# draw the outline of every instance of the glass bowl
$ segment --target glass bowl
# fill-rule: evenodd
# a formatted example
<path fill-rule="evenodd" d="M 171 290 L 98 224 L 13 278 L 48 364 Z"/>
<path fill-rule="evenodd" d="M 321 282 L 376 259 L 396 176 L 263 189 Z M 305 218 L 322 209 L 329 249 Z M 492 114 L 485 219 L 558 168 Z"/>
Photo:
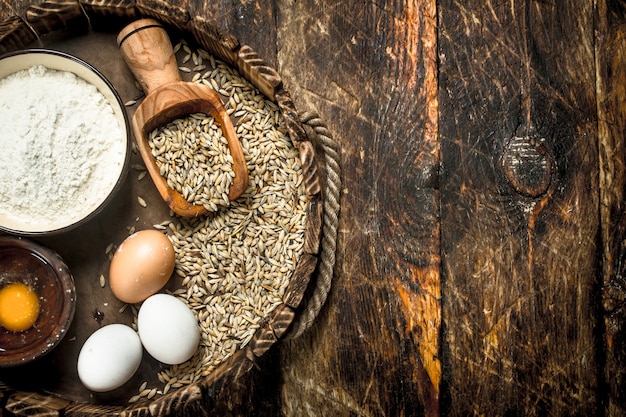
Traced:
<path fill-rule="evenodd" d="M 58 345 L 66 333 L 74 317 L 76 298 L 76 292 L 73 278 L 64 261 L 55 251 L 21 237 L 0 236 L 0 291 L 9 285 L 18 283 L 27 285 L 36 294 L 39 304 L 39 313 L 35 322 L 30 328 L 22 331 L 12 331 L 0 326 L 0 367 L 12 367 L 25 364 L 45 355 Z"/>

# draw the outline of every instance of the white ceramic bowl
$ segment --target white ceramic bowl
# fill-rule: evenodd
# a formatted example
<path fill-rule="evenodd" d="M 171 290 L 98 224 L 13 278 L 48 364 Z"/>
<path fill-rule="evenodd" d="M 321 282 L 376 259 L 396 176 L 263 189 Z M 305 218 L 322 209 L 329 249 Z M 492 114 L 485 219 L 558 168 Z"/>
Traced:
<path fill-rule="evenodd" d="M 35 66 L 41 65 L 50 70 L 65 71 L 70 72 L 92 85 L 104 96 L 111 107 L 115 117 L 107 116 L 117 120 L 120 132 L 105 139 L 115 152 L 103 151 L 89 161 L 90 177 L 76 181 L 81 187 L 74 186 L 71 192 L 80 187 L 81 201 L 74 201 L 68 197 L 68 209 L 47 210 L 55 214 L 43 213 L 41 207 L 51 207 L 55 204 L 67 204 L 61 202 L 67 192 L 67 185 L 70 181 L 58 181 L 51 187 L 46 178 L 57 178 L 54 174 L 42 179 L 53 192 L 47 193 L 38 192 L 43 187 L 30 191 L 30 184 L 26 181 L 20 186 L 9 183 L 5 177 L 0 178 L 0 230 L 19 235 L 42 235 L 53 234 L 72 229 L 94 217 L 108 203 L 119 188 L 127 173 L 131 153 L 129 124 L 123 103 L 111 83 L 95 68 L 78 58 L 62 52 L 42 49 L 29 49 L 8 54 L 0 57 L 0 82 L 19 71 L 31 69 Z M 11 160 L 0 160 L 0 170 L 6 170 L 8 165 L 29 166 L 34 170 L 45 171 L 44 165 L 49 166 L 54 164 L 23 163 L 15 161 L 33 159 L 31 155 L 19 157 L 28 152 L 21 149 L 14 151 Z M 13 104 L 5 101 L 4 106 L 0 101 L 0 125 L 4 129 L 15 117 L 15 110 L 10 108 Z M 22 140 L 21 133 L 27 130 L 16 123 L 11 135 L 5 135 L 5 139 L 14 135 L 16 141 Z M 28 141 L 23 141 L 30 144 L 27 149 L 37 149 L 39 144 L 37 137 L 46 135 L 30 135 Z M 17 104 L 24 106 L 33 101 L 24 97 L 33 96 L 31 91 L 24 95 L 16 94 L 15 100 L 23 100 Z M 86 125 L 95 126 L 80 108 L 75 115 Z M 56 148 L 50 145 L 58 142 L 49 138 L 57 136 L 50 135 L 45 144 L 41 139 L 41 147 Z M 37 204 L 30 204 L 29 193 L 37 193 Z M 0 135 L 0 151 L 6 153 L 7 142 L 2 143 Z M 53 123 L 52 128 L 54 132 L 59 132 L 61 128 Z M 57 116 L 45 117 L 45 123 Z M 23 175 L 16 178 L 18 183 L 22 182 Z M 60 171 L 66 175 L 64 166 Z M 98 146 L 103 147 L 101 139 Z M 32 83 L 41 82 L 35 79 Z M 29 136 L 25 132 L 23 137 Z"/>

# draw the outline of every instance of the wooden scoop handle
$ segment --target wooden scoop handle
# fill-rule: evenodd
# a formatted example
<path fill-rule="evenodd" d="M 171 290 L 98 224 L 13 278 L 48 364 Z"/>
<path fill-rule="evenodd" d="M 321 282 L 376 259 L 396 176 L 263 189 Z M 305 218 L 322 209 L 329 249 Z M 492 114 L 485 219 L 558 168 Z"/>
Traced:
<path fill-rule="evenodd" d="M 133 22 L 127 26 L 118 34 L 117 42 L 125 61 L 140 84 L 146 96 L 161 86 L 181 80 L 175 55 L 168 34 L 160 23 L 153 19 L 147 18 Z"/>

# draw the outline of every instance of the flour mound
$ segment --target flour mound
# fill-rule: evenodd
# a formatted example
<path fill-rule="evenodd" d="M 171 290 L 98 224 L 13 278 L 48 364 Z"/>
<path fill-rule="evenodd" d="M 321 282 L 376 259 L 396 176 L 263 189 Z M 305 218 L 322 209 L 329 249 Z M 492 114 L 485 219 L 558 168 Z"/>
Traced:
<path fill-rule="evenodd" d="M 54 70 L 38 65 L 10 75 L 0 80 L 0 175 L 0 215 L 4 221 L 14 221 L 34 227 L 57 228 L 72 224 L 99 206 L 114 187 L 125 159 L 126 147 L 124 132 L 109 103 L 96 87 L 70 72 Z"/>

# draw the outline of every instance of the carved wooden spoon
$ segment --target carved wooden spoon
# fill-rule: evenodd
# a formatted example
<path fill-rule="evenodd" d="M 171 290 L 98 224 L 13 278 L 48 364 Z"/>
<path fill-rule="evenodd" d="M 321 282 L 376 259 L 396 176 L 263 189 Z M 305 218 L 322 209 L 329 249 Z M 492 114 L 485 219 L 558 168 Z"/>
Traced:
<path fill-rule="evenodd" d="M 169 187 L 165 178 L 160 175 L 159 168 L 149 146 L 148 138 L 151 131 L 176 119 L 195 113 L 210 113 L 221 128 L 234 162 L 232 168 L 235 174 L 227 196 L 231 202 L 244 192 L 248 184 L 248 173 L 242 149 L 229 117 L 218 96 L 212 89 L 204 85 L 181 80 L 175 55 L 167 33 L 161 24 L 153 19 L 142 19 L 129 24 L 118 34 L 117 41 L 125 61 L 144 90 L 146 97 L 138 107 L 132 119 L 132 127 L 141 156 L 153 181 L 162 197 L 173 211 L 181 216 L 190 217 L 206 214 L 208 210 L 203 206 L 190 203 L 177 191 Z"/>

